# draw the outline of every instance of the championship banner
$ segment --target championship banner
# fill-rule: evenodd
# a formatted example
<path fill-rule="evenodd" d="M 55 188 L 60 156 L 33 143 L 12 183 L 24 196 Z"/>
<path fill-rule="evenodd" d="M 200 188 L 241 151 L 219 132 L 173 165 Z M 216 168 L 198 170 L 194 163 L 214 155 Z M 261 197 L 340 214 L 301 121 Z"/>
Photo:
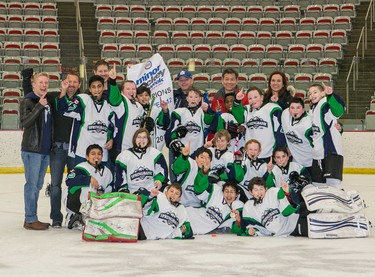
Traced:
<path fill-rule="evenodd" d="M 160 54 L 156 53 L 150 59 L 143 63 L 132 65 L 127 71 L 127 79 L 135 81 L 137 88 L 143 84 L 150 88 L 152 97 L 155 97 L 154 107 L 158 108 L 160 111 L 160 98 L 168 103 L 170 111 L 174 109 L 173 86 L 172 81 L 169 70 Z"/>

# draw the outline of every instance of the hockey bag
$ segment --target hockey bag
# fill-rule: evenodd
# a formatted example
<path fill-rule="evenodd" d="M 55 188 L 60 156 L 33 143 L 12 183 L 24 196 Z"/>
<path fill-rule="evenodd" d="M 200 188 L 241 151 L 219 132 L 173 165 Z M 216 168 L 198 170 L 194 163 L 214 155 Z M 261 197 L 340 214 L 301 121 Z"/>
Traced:
<path fill-rule="evenodd" d="M 142 215 L 142 207 L 140 197 L 135 195 L 118 192 L 99 195 L 93 192 L 90 192 L 88 201 L 83 203 L 80 210 L 84 217 L 85 221 L 85 227 L 83 230 L 82 239 L 89 241 L 129 242 L 136 242 L 138 237 L 139 226 Z"/>
<path fill-rule="evenodd" d="M 365 237 L 369 236 L 370 230 L 369 232 L 370 226 L 369 222 L 367 218 L 364 214 L 360 214 L 326 213 L 313 213 L 308 215 L 307 219 L 308 229 L 308 237 L 313 239 L 332 238 L 356 238 Z"/>
<path fill-rule="evenodd" d="M 345 191 L 329 186 L 318 186 L 308 185 L 303 189 L 301 194 L 305 201 L 308 211 L 316 211 L 320 213 L 330 213 L 334 212 L 343 213 L 356 213 L 364 208 L 364 203 L 357 191 L 354 190 L 345 192 Z"/>

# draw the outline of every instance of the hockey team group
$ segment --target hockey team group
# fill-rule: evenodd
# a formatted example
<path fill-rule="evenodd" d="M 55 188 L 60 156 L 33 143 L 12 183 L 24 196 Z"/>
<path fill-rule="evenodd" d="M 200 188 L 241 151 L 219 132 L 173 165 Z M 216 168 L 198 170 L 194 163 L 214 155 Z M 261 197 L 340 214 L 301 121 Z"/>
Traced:
<path fill-rule="evenodd" d="M 179 71 L 176 80 L 180 88 L 174 91 L 174 110 L 162 99 L 154 99 L 146 83 L 137 88 L 133 81 L 125 81 L 118 87 L 116 83 L 116 68 L 101 60 L 95 66 L 95 75 L 89 79 L 89 93 L 79 93 L 79 76 L 71 72 L 61 83 L 61 91 L 48 94 L 48 73 L 23 72 L 25 97 L 21 105 L 21 123 L 24 129 L 21 154 L 25 169 L 25 229 L 46 230 L 51 224 L 38 221 L 37 213 L 38 193 L 42 189 L 45 171 L 50 164 L 51 172 L 51 211 L 52 227 L 62 227 L 61 199 L 67 211 L 66 224 L 69 229 L 83 229 L 83 239 L 98 241 L 128 241 L 175 238 L 190 239 L 197 235 L 227 233 L 243 236 L 303 236 L 313 238 L 365 237 L 369 235 L 369 222 L 362 210 L 365 205 L 357 191 L 344 191 L 341 184 L 343 175 L 342 127 L 337 121 L 346 109 L 342 99 L 326 84 L 313 84 L 306 90 L 312 105 L 307 112 L 303 99 L 294 96 L 294 88 L 287 85 L 286 75 L 278 70 L 269 76 L 268 89 L 264 92 L 255 86 L 245 90 L 238 87 L 238 73 L 232 68 L 223 69 L 222 78 L 223 87 L 212 98 L 194 86 L 191 73 L 186 70 Z M 69 171 L 66 180 L 66 190 L 61 193 L 61 180 L 63 172 L 55 169 L 55 164 L 67 165 Z M 65 153 L 64 160 L 56 155 L 59 147 Z M 166 158 L 161 151 L 165 145 L 169 151 Z M 29 76 L 29 89 L 25 82 Z M 155 100 L 159 101 L 157 109 L 154 104 Z M 54 182 L 54 174 L 60 176 Z"/>

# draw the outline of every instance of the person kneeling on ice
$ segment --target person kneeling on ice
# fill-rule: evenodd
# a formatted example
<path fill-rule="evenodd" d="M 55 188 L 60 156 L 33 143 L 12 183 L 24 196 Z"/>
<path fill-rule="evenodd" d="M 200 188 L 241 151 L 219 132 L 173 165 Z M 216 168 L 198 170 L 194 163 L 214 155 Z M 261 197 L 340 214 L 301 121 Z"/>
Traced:
<path fill-rule="evenodd" d="M 144 216 L 141 220 L 141 225 L 139 237 L 139 240 L 152 239 L 167 239 L 174 238 L 187 239 L 192 238 L 192 231 L 187 217 L 187 213 L 185 207 L 179 203 L 181 198 L 182 190 L 181 185 L 177 183 L 168 185 L 164 193 L 155 188 L 151 189 L 150 197 L 152 197 L 150 201 L 145 204 L 143 211 Z"/>
<path fill-rule="evenodd" d="M 68 211 L 67 220 L 69 219 L 68 225 L 68 229 L 76 228 L 80 229 L 83 225 L 82 214 L 81 216 L 80 210 L 82 203 L 88 199 L 88 192 L 107 193 L 112 191 L 113 175 L 109 169 L 101 164 L 103 155 L 103 151 L 102 147 L 96 144 L 88 145 L 86 152 L 86 157 L 87 161 L 81 163 L 75 166 L 73 170 L 71 170 L 66 179 L 67 191 L 66 206 Z"/>
<path fill-rule="evenodd" d="M 240 224 L 245 236 L 302 236 L 312 238 L 335 238 L 358 237 L 366 237 L 369 233 L 369 223 L 365 215 L 357 213 L 361 202 L 358 194 L 351 194 L 351 200 L 338 197 L 343 191 L 330 187 L 328 193 L 324 188 L 320 188 L 322 196 L 317 192 L 318 188 L 310 185 L 305 187 L 302 194 L 306 202 L 301 202 L 299 206 L 293 208 L 285 197 L 285 191 L 289 192 L 289 185 L 284 181 L 281 188 L 271 188 L 267 189 L 266 183 L 262 178 L 254 177 L 249 184 L 249 190 L 253 197 L 245 203 L 243 210 L 243 217 Z M 330 210 L 323 210 L 329 201 L 330 205 Z M 341 205 L 340 198 L 345 205 Z M 326 213 L 318 213 L 319 210 Z"/>
<path fill-rule="evenodd" d="M 241 214 L 243 206 L 243 202 L 237 200 L 239 193 L 239 189 L 235 182 L 229 181 L 225 183 L 222 187 L 216 184 L 209 184 L 207 174 L 206 178 L 202 178 L 199 182 L 194 182 L 194 189 L 198 196 L 204 202 L 204 207 L 199 208 L 189 207 L 186 208 L 191 227 L 195 236 L 210 233 L 224 233 L 229 227 L 232 233 L 241 233 L 240 222 Z"/>

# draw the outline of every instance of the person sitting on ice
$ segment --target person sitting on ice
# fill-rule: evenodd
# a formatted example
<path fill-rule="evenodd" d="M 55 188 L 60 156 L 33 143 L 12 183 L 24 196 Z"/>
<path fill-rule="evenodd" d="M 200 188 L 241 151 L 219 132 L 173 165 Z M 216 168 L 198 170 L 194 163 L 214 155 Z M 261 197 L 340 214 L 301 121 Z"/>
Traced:
<path fill-rule="evenodd" d="M 70 229 L 76 228 L 81 229 L 83 226 L 83 220 L 80 211 L 81 205 L 88 197 L 88 193 L 93 191 L 99 193 L 107 193 L 112 191 L 113 180 L 113 176 L 110 170 L 102 164 L 103 152 L 102 147 L 96 144 L 88 145 L 86 152 L 86 161 L 78 164 L 68 173 L 66 180 L 67 191 L 66 206 L 68 211 L 67 216 L 69 220 L 67 227 Z"/>

